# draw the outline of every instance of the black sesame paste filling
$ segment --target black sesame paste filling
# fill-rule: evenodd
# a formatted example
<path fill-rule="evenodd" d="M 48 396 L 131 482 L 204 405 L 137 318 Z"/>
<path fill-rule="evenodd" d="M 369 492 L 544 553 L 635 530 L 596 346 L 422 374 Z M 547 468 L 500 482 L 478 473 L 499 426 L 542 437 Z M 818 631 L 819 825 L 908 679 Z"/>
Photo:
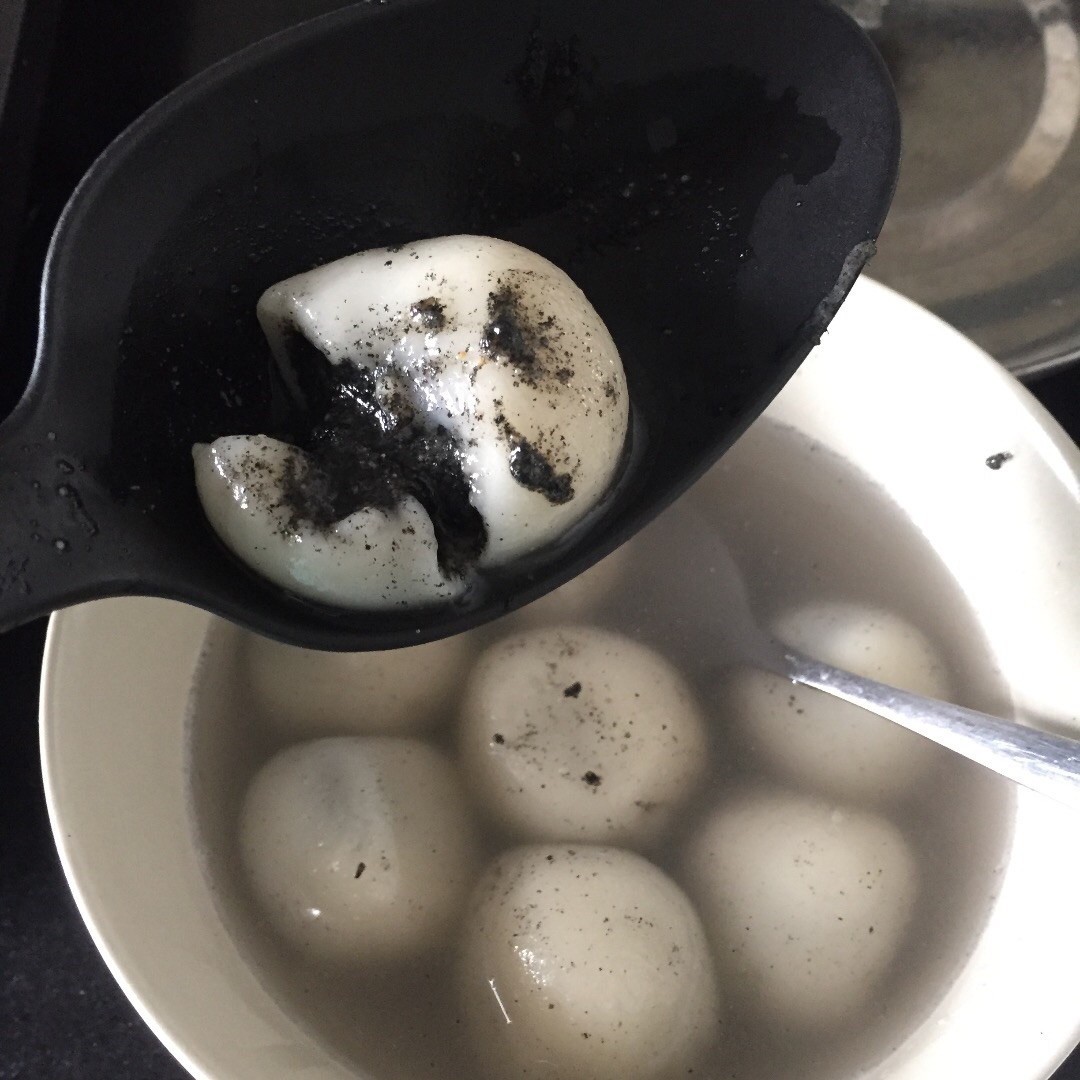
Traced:
<path fill-rule="evenodd" d="M 378 400 L 374 373 L 349 363 L 333 364 L 299 333 L 290 336 L 289 349 L 297 374 L 303 372 L 304 414 L 297 423 L 289 441 L 306 453 L 288 456 L 282 478 L 282 503 L 290 514 L 290 528 L 305 523 L 325 532 L 348 515 L 367 508 L 390 511 L 411 495 L 422 505 L 431 520 L 437 544 L 439 568 L 449 576 L 462 576 L 477 560 L 487 546 L 487 531 L 483 518 L 469 500 L 470 492 L 456 438 L 445 428 L 417 415 L 404 394 L 395 393 L 385 405 Z"/>
<path fill-rule="evenodd" d="M 499 278 L 496 289 L 489 293 L 487 302 L 488 320 L 483 329 L 480 340 L 480 347 L 487 355 L 513 365 L 523 376 L 536 378 L 544 373 L 543 356 L 553 351 L 561 334 L 558 330 L 555 318 L 542 312 L 536 317 L 531 316 L 519 285 L 514 278 L 531 275 L 532 271 L 518 271 L 506 276 L 510 279 Z"/>
<path fill-rule="evenodd" d="M 551 503 L 555 505 L 566 503 L 572 498 L 574 493 L 571 476 L 567 473 L 557 473 L 549 461 L 524 438 L 520 438 L 516 441 L 512 441 L 509 459 L 509 469 L 516 482 L 530 490 L 541 494 Z"/>
<path fill-rule="evenodd" d="M 495 423 L 506 440 L 509 447 L 509 470 L 514 480 L 522 486 L 543 496 L 553 505 L 561 505 L 571 500 L 574 495 L 572 475 L 566 472 L 559 473 L 545 455 L 510 424 L 500 413 L 495 419 Z"/>
<path fill-rule="evenodd" d="M 564 334 L 556 318 L 543 310 L 534 311 L 525 298 L 521 279 L 531 277 L 534 272 L 527 270 L 512 270 L 499 277 L 487 298 L 488 320 L 481 333 L 480 348 L 491 359 L 512 366 L 518 379 L 530 386 L 539 387 L 544 383 L 568 386 L 574 375 L 573 358 L 563 342 Z M 553 505 L 565 504 L 574 497 L 573 478 L 569 472 L 559 472 L 540 446 L 524 437 L 500 414 L 494 420 L 508 446 L 508 465 L 512 478 L 520 485 L 543 496 Z"/>

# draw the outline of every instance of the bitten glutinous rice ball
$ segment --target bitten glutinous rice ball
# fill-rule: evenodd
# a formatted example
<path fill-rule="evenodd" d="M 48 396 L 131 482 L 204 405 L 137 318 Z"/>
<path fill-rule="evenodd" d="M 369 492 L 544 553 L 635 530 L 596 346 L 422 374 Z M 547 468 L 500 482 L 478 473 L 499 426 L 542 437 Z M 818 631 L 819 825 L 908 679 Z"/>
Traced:
<path fill-rule="evenodd" d="M 597 505 L 616 476 L 627 434 L 629 410 L 623 366 L 611 336 L 585 295 L 557 266 L 522 247 L 489 237 L 451 236 L 353 255 L 278 283 L 262 296 L 257 311 L 284 380 L 307 423 L 294 445 L 262 433 L 227 435 L 194 448 L 196 482 L 205 513 L 223 542 L 251 568 L 287 590 L 332 605 L 368 609 L 445 602 L 465 591 L 475 570 L 504 563 L 554 540 Z"/>

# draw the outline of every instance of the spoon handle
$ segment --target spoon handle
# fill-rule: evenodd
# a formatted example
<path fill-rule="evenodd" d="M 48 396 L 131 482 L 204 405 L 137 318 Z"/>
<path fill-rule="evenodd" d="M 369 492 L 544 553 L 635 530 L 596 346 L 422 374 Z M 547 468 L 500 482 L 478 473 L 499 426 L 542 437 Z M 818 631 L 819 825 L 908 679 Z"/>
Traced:
<path fill-rule="evenodd" d="M 132 562 L 116 547 L 112 500 L 82 458 L 68 450 L 56 432 L 38 424 L 25 410 L 19 410 L 0 426 L 0 633 L 70 604 L 101 596 L 131 591 Z"/>
<path fill-rule="evenodd" d="M 1080 810 L 1080 740 L 1049 734 L 1011 721 L 897 689 L 788 651 L 785 674 L 795 683 L 811 686 L 896 723 L 962 755 L 1019 784 Z"/>

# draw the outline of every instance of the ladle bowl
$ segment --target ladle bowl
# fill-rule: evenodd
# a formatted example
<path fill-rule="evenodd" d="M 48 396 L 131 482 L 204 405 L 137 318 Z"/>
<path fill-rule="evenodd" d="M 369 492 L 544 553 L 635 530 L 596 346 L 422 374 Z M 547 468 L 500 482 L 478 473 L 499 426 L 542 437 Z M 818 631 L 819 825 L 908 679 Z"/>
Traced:
<path fill-rule="evenodd" d="M 893 190 L 900 149 L 895 98 L 880 58 L 852 21 L 822 0 L 640 0 L 614 5 L 601 0 L 398 0 L 388 5 L 360 4 L 290 29 L 211 68 L 152 108 L 109 147 L 75 191 L 53 238 L 42 291 L 40 340 L 31 386 L 0 432 L 0 629 L 91 597 L 137 593 L 185 600 L 272 636 L 313 647 L 353 650 L 411 644 L 459 631 L 527 602 L 589 566 L 653 517 L 707 468 L 760 412 L 816 342 L 873 248 Z M 356 250 L 460 231 L 495 235 L 526 245 L 562 266 L 586 292 L 610 328 L 626 364 L 634 412 L 628 468 L 600 511 L 557 546 L 511 568 L 455 605 L 419 610 L 352 612 L 308 604 L 247 573 L 218 543 L 196 500 L 191 445 L 223 434 L 265 431 L 274 424 L 269 355 L 254 318 L 255 299 L 273 281 Z"/>

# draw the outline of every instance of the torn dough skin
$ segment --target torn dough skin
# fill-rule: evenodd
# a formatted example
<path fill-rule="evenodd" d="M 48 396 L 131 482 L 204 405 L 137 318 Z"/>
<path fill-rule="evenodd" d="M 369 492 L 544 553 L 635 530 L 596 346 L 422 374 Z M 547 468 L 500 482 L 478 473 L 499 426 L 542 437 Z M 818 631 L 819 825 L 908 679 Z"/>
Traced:
<path fill-rule="evenodd" d="M 353 506 L 339 518 L 316 523 L 290 496 L 290 488 L 320 474 L 318 455 L 261 434 L 225 436 L 194 448 L 196 484 L 206 515 L 223 542 L 254 571 L 290 592 L 335 606 L 370 609 L 439 603 L 462 595 L 474 570 L 502 564 L 554 540 L 598 504 L 614 480 L 626 439 L 629 403 L 623 369 L 612 338 L 582 291 L 557 267 L 526 249 L 490 237 L 452 236 L 350 256 L 272 286 L 259 301 L 258 315 L 287 386 L 301 401 L 317 348 L 334 372 L 368 380 L 374 399 L 366 405 L 385 433 L 404 426 L 441 439 L 460 485 L 460 507 L 480 522 L 468 559 L 452 562 L 443 543 L 448 528 L 425 502 L 424 488 L 402 491 L 390 504 Z M 297 336 L 309 342 L 309 356 L 296 351 Z"/>

